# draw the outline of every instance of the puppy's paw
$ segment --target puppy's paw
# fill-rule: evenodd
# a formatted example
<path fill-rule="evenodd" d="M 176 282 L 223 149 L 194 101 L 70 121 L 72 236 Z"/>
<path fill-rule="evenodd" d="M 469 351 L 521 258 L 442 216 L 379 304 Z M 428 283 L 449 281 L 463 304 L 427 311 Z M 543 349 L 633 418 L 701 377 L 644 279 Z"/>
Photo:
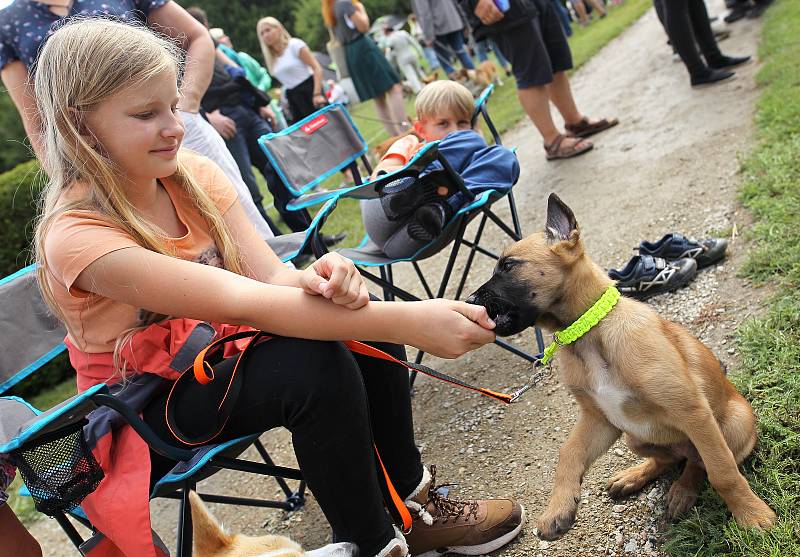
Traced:
<path fill-rule="evenodd" d="M 555 510 L 548 509 L 538 518 L 537 525 L 538 535 L 541 539 L 550 541 L 559 538 L 572 527 L 575 521 L 577 508 L 573 506 L 567 509 Z"/>
<path fill-rule="evenodd" d="M 607 490 L 610 497 L 615 498 L 621 498 L 639 491 L 648 483 L 654 479 L 655 472 L 649 462 L 649 461 L 619 472 L 612 477 L 607 484 Z"/>
<path fill-rule="evenodd" d="M 777 520 L 777 516 L 766 503 L 754 495 L 751 501 L 750 501 L 739 510 L 733 512 L 734 517 L 738 525 L 742 527 L 753 527 L 761 529 L 765 529 L 771 527 Z"/>
<path fill-rule="evenodd" d="M 697 490 L 689 489 L 677 482 L 672 484 L 667 495 L 667 509 L 666 516 L 669 521 L 674 521 L 694 507 L 697 499 Z"/>

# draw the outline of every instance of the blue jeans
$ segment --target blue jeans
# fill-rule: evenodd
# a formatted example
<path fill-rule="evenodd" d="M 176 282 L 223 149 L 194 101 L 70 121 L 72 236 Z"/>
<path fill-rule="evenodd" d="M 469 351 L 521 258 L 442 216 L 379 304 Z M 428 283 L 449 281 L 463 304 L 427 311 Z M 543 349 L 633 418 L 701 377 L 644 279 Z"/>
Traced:
<path fill-rule="evenodd" d="M 263 210 L 263 199 L 251 167 L 256 166 L 262 174 L 273 197 L 275 207 L 288 227 L 295 232 L 306 230 L 310 223 L 310 217 L 306 211 L 288 211 L 285 206 L 293 198 L 286 188 L 257 142 L 259 136 L 272 132 L 271 127 L 256 111 L 243 105 L 221 107 L 220 112 L 235 121 L 237 129 L 235 137 L 224 140 L 239 168 L 243 179 L 249 190 L 257 207 Z M 282 233 L 278 230 L 272 230 L 277 235 Z"/>
<path fill-rule="evenodd" d="M 506 59 L 490 38 L 486 38 L 475 42 L 475 53 L 479 62 L 483 62 L 489 59 L 489 50 L 491 49 L 494 53 L 500 66 L 506 71 L 511 66 L 510 62 Z"/>
<path fill-rule="evenodd" d="M 423 53 L 427 61 L 429 67 L 429 71 L 433 71 L 442 68 L 440 64 L 435 51 L 432 47 L 423 47 Z"/>
<path fill-rule="evenodd" d="M 443 70 L 449 75 L 454 72 L 454 68 L 451 63 L 455 55 L 460 61 L 464 68 L 471 69 L 475 67 L 473 62 L 466 50 L 463 38 L 462 30 L 452 32 L 442 35 L 436 35 L 434 43 L 434 49 Z"/>

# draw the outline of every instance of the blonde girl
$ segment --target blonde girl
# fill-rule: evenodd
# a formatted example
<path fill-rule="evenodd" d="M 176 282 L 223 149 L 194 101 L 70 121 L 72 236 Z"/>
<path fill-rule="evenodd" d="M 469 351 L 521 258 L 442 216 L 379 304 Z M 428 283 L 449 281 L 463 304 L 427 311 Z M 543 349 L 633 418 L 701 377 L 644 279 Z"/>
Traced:
<path fill-rule="evenodd" d="M 312 114 L 316 109 L 328 103 L 322 89 L 322 68 L 305 42 L 298 38 L 292 37 L 279 21 L 273 17 L 264 17 L 257 22 L 257 32 L 263 56 L 270 74 L 279 80 L 284 88 L 294 122 Z"/>
<path fill-rule="evenodd" d="M 384 509 L 372 449 L 375 442 L 401 496 L 427 500 L 432 482 L 415 448 L 406 370 L 395 364 L 353 355 L 338 340 L 355 338 L 378 342 L 384 350 L 401 357 L 406 343 L 443 357 L 454 357 L 493 340 L 492 325 L 483 308 L 446 300 L 407 303 L 369 301 L 366 287 L 351 261 L 330 253 L 304 271 L 288 270 L 258 236 L 245 215 L 231 184 L 211 161 L 180 148 L 184 131 L 177 109 L 179 101 L 180 51 L 168 40 L 139 27 L 98 19 L 68 23 L 51 36 L 41 52 L 33 86 L 41 113 L 44 151 L 43 167 L 49 177 L 36 230 L 36 250 L 42 294 L 66 325 L 68 351 L 82 390 L 104 381 L 116 389 L 125 376 L 120 395 L 136 400 L 145 422 L 168 442 L 178 443 L 165 424 L 166 391 L 179 374 L 169 366 L 201 320 L 211 325 L 218 336 L 257 328 L 281 336 L 254 348 L 243 371 L 243 391 L 217 442 L 282 426 L 290 430 L 300 466 L 338 541 L 354 541 L 365 556 L 400 557 L 408 553 L 406 541 L 394 530 Z M 111 428 L 92 446 L 106 474 L 97 490 L 82 503 L 85 511 L 104 538 L 94 546 L 90 555 L 162 555 L 150 531 L 148 500 L 151 478 L 158 479 L 176 463 L 149 451 L 128 427 Z M 215 427 L 218 409 L 208 402 L 219 395 L 236 358 L 229 358 L 216 367 L 217 380 L 206 386 L 194 384 L 174 412 L 186 435 L 201 436 Z M 462 508 L 471 510 L 463 523 L 480 538 L 487 530 L 500 536 L 487 516 L 508 522 L 507 502 L 480 501 Z M 437 520 L 419 521 L 408 541 L 423 551 L 431 551 Z"/>

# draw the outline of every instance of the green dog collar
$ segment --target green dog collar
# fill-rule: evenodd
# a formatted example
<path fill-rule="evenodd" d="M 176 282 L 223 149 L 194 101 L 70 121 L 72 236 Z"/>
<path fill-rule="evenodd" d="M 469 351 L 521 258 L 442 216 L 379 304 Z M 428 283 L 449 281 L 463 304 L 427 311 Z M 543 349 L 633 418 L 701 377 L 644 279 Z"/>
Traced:
<path fill-rule="evenodd" d="M 546 347 L 540 360 L 543 365 L 547 364 L 560 346 L 565 346 L 575 342 L 601 321 L 612 309 L 616 304 L 620 297 L 620 293 L 615 286 L 609 286 L 599 300 L 574 322 L 564 330 L 555 332 L 554 336 L 554 340 L 550 345 Z"/>

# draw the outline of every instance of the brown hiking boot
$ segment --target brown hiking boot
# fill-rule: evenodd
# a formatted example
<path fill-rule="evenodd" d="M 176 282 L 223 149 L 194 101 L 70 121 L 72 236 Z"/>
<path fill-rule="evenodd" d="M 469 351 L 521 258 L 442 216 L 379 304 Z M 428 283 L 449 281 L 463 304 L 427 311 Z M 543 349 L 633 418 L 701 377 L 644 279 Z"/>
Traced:
<path fill-rule="evenodd" d="M 449 499 L 436 490 L 445 485 L 435 486 L 436 467 L 432 464 L 429 474 L 426 469 L 421 486 L 404 502 L 414 518 L 412 528 L 406 537 L 411 557 L 435 557 L 447 552 L 464 555 L 483 555 L 498 549 L 516 538 L 521 530 L 525 515 L 523 506 L 511 500 L 503 499 L 460 501 Z"/>

